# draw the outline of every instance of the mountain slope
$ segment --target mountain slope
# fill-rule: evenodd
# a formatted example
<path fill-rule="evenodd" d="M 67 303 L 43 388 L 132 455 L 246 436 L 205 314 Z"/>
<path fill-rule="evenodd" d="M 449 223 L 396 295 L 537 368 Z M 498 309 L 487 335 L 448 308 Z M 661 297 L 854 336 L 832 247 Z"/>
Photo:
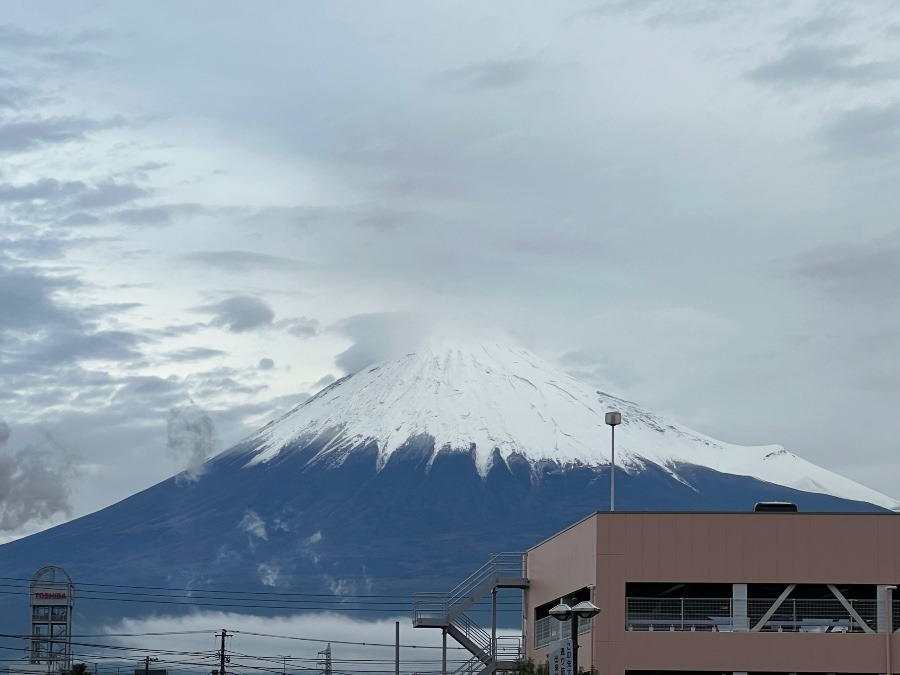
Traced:
<path fill-rule="evenodd" d="M 623 469 L 617 472 L 617 510 L 751 510 L 756 501 L 786 500 L 813 511 L 869 511 L 895 507 L 897 502 L 798 458 L 776 446 L 745 448 L 721 443 L 583 385 L 518 348 L 494 344 L 464 348 L 432 345 L 423 351 L 346 378 L 207 463 L 207 471 L 194 482 L 174 477 L 101 511 L 0 547 L 0 563 L 7 578 L 28 579 L 42 565 L 64 566 L 78 587 L 77 620 L 82 628 L 125 616 L 193 611 L 205 605 L 196 592 L 205 589 L 278 592 L 271 603 L 266 596 L 229 600 L 229 611 L 275 613 L 327 608 L 366 611 L 364 595 L 391 594 L 404 598 L 422 590 L 446 590 L 473 571 L 490 553 L 524 549 L 591 512 L 609 508 L 608 429 L 603 422 L 604 411 L 617 408 L 624 417 L 616 438 Z M 0 625 L 12 634 L 27 628 L 27 596 L 0 605 Z M 103 584 L 195 590 L 166 600 L 120 588 L 116 593 Z M 316 601 L 292 599 L 294 593 L 314 594 Z M 395 614 L 404 610 L 386 606 L 372 611 Z"/>

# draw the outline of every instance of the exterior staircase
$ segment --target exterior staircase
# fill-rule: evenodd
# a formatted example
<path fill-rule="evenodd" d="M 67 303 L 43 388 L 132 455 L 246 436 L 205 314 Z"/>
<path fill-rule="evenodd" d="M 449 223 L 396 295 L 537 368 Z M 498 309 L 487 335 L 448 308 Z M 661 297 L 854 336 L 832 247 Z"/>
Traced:
<path fill-rule="evenodd" d="M 413 626 L 419 628 L 440 628 L 471 654 L 472 658 L 454 671 L 442 675 L 492 675 L 499 671 L 514 670 L 522 658 L 521 638 L 498 638 L 496 634 L 497 590 L 503 588 L 526 589 L 530 583 L 523 573 L 523 556 L 519 553 L 504 553 L 491 556 L 487 563 L 448 593 L 418 593 L 413 598 Z M 465 612 L 489 594 L 492 599 L 492 625 L 489 631 L 476 624 Z"/>

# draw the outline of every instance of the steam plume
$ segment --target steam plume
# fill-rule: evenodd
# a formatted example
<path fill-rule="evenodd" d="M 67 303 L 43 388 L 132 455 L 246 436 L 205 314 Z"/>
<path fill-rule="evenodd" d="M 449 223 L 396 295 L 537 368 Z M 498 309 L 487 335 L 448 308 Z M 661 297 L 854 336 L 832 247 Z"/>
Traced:
<path fill-rule="evenodd" d="M 10 427 L 0 419 L 0 531 L 12 531 L 30 522 L 45 520 L 57 513 L 71 515 L 70 494 L 70 483 L 76 472 L 76 457 L 70 453 L 48 433 L 40 444 L 26 446 L 14 452 L 7 452 L 6 445 L 11 433 Z"/>
<path fill-rule="evenodd" d="M 202 409 L 192 403 L 187 406 L 172 408 L 168 420 L 168 434 L 167 447 L 170 453 L 182 467 L 182 472 L 178 477 L 179 482 L 191 482 L 197 480 L 204 472 L 204 461 L 214 453 L 219 445 L 212 420 Z"/>

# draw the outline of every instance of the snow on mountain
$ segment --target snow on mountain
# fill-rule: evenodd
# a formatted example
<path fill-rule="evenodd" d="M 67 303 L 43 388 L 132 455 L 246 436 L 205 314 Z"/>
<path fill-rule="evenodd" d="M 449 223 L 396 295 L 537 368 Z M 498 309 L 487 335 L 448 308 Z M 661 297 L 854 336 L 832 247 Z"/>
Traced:
<path fill-rule="evenodd" d="M 314 461 L 340 465 L 350 450 L 375 443 L 379 454 L 379 467 L 412 437 L 429 436 L 434 439 L 434 454 L 445 451 L 472 451 L 480 475 L 486 475 L 498 453 L 504 461 L 514 454 L 526 457 L 531 463 L 550 462 L 563 466 L 607 466 L 610 462 L 610 434 L 603 417 L 608 410 L 622 412 L 622 424 L 616 431 L 617 466 L 629 473 L 638 473 L 649 463 L 656 464 L 684 482 L 679 470 L 686 466 L 698 466 L 729 474 L 752 477 L 781 486 L 871 503 L 890 509 L 900 509 L 898 501 L 799 458 L 778 445 L 747 447 L 720 442 L 645 410 L 635 404 L 597 391 L 523 349 L 498 342 L 459 345 L 431 340 L 415 352 L 394 361 L 378 364 L 338 381 L 247 439 L 239 448 L 253 454 L 250 465 L 269 462 L 283 451 L 327 435 L 329 439 Z"/>

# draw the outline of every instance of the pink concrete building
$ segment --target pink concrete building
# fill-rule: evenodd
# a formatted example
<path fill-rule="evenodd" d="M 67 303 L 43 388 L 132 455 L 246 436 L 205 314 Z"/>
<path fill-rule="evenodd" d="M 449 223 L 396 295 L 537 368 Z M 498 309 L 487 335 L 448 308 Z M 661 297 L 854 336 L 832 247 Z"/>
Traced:
<path fill-rule="evenodd" d="M 588 599 L 601 608 L 599 616 L 580 622 L 578 660 L 584 670 L 592 666 L 602 675 L 678 673 L 900 673 L 900 599 L 888 604 L 893 585 L 900 584 L 900 514 L 738 513 L 603 513 L 593 514 L 524 553 L 524 576 L 529 580 L 524 599 L 525 655 L 543 663 L 551 642 L 568 636 L 570 625 L 549 615 L 549 610 L 563 599 L 567 605 Z"/>

